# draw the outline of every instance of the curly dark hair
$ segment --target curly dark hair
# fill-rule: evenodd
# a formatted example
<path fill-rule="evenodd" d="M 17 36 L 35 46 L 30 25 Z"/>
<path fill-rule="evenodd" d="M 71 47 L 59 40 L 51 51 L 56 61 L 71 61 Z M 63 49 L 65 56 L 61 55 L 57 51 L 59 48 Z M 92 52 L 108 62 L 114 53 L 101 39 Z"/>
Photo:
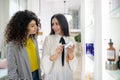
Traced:
<path fill-rule="evenodd" d="M 23 46 L 23 43 L 26 41 L 27 37 L 27 32 L 28 24 L 33 20 L 37 21 L 36 22 L 36 24 L 38 27 L 40 23 L 39 19 L 34 12 L 27 10 L 23 10 L 25 11 L 19 11 L 14 14 L 7 25 L 5 32 L 5 39 L 7 44 L 8 42 L 12 41 L 16 44 L 18 44 L 18 46 Z M 31 35 L 32 37 L 33 35 L 34 39 L 36 34 L 32 35 Z M 38 33 L 38 30 L 37 31 Z"/>

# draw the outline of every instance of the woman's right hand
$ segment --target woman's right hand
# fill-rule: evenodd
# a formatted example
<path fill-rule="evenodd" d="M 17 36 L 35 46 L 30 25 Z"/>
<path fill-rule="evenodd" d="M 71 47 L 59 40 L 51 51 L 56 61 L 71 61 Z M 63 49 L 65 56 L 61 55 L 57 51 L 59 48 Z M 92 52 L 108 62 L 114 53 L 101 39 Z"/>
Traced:
<path fill-rule="evenodd" d="M 63 50 L 64 47 L 61 43 L 56 49 L 55 54 L 61 54 Z"/>
<path fill-rule="evenodd" d="M 64 46 L 62 44 L 58 46 L 55 51 L 55 54 L 54 54 L 50 56 L 50 60 L 53 61 L 57 60 L 58 56 L 59 57 L 63 50 Z"/>

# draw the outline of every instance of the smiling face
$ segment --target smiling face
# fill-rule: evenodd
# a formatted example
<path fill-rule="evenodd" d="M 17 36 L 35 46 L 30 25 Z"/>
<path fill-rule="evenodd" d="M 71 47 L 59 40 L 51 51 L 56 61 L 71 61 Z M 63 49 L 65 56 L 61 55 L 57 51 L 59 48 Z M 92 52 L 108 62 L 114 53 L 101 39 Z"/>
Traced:
<path fill-rule="evenodd" d="M 53 18 L 52 21 L 52 29 L 54 30 L 55 34 L 61 35 L 62 37 L 63 33 L 61 29 L 61 27 L 57 19 L 55 18 Z"/>
<path fill-rule="evenodd" d="M 33 20 L 28 24 L 28 35 L 35 34 L 37 33 L 37 27 L 36 22 L 37 21 Z"/>

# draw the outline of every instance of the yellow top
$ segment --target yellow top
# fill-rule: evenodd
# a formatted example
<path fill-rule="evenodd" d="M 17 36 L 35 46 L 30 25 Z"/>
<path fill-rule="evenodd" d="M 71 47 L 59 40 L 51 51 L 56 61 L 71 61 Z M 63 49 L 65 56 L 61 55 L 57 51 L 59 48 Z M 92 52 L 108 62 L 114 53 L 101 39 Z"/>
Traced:
<path fill-rule="evenodd" d="M 32 72 L 33 72 L 38 69 L 38 63 L 37 59 L 36 50 L 35 46 L 31 38 L 29 38 L 26 43 L 25 45 L 27 52 L 30 65 L 31 71 Z"/>

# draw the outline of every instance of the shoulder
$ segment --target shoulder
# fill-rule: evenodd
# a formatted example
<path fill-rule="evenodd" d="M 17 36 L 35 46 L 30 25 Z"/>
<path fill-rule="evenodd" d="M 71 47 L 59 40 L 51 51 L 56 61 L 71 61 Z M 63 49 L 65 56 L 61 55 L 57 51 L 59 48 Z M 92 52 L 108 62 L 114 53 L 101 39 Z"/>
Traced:
<path fill-rule="evenodd" d="M 51 40 L 52 38 L 52 40 L 59 37 L 58 35 L 49 35 L 44 38 L 47 39 Z"/>
<path fill-rule="evenodd" d="M 17 45 L 12 41 L 10 42 L 9 42 L 5 45 L 8 47 L 13 47 Z"/>
<path fill-rule="evenodd" d="M 6 44 L 6 48 L 11 48 L 18 49 L 18 45 L 16 44 L 12 41 Z"/>
<path fill-rule="evenodd" d="M 13 42 L 10 42 L 6 44 L 6 48 L 7 54 L 8 52 L 11 56 L 12 54 L 17 55 L 15 53 L 19 50 L 18 45 Z"/>

